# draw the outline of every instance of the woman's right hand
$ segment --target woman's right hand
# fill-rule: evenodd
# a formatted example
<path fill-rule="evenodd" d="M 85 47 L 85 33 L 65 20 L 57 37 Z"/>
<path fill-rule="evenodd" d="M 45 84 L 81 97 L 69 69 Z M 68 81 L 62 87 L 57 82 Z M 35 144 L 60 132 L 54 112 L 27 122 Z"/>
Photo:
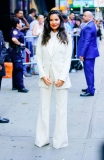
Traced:
<path fill-rule="evenodd" d="M 2 70 L 2 66 L 0 64 L 0 72 Z"/>
<path fill-rule="evenodd" d="M 22 44 L 21 42 L 20 46 L 24 46 L 23 42 Z"/>
<path fill-rule="evenodd" d="M 52 82 L 49 78 L 45 76 L 45 77 L 42 78 L 42 79 L 46 85 L 48 85 L 52 84 Z"/>

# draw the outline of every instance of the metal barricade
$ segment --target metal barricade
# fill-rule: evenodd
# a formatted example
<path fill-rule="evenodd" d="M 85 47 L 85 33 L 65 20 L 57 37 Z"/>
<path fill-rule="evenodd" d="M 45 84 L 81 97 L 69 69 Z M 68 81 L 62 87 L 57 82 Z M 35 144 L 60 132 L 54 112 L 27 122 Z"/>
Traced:
<path fill-rule="evenodd" d="M 30 46 L 32 44 L 29 44 L 29 43 L 33 41 L 29 40 L 30 41 L 26 40 L 32 38 L 37 38 L 37 36 L 26 36 L 24 37 L 25 39 L 24 43 L 26 47 L 26 43 L 28 43 L 28 45 L 28 49 L 31 51 L 30 47 L 31 48 Z M 72 56 L 72 60 L 75 61 L 75 60 L 79 60 L 77 57 L 77 49 L 78 37 L 81 35 L 77 34 L 72 34 L 72 37 L 75 37 L 76 41 L 76 43 L 74 47 L 76 47 L 76 58 L 73 58 Z M 29 62 L 23 63 L 28 65 L 29 64 L 33 64 L 35 62 L 31 62 L 30 59 L 30 55 L 27 56 L 29 56 L 28 60 L 29 58 Z M 32 47 L 33 47 L 34 46 L 32 46 Z M 34 50 L 33 51 L 34 53 Z M 72 54 L 73 56 L 73 53 Z"/>
<path fill-rule="evenodd" d="M 31 44 L 33 49 L 33 45 L 31 39 L 33 38 L 37 38 L 37 36 L 26 36 L 24 37 L 25 39 L 24 43 L 26 47 L 26 42 L 28 45 L 27 49 L 28 48 L 31 52 L 31 46 L 30 48 Z M 76 58 L 73 58 L 72 56 L 71 61 L 80 61 L 79 57 L 78 59 L 77 56 L 77 51 L 78 37 L 81 35 L 77 34 L 72 34 L 73 40 L 75 36 L 76 45 L 75 43 L 74 47 L 76 48 Z M 32 59 L 31 58 L 29 54 L 28 56 L 28 62 L 22 63 L 25 65 L 29 65 L 36 64 L 36 60 L 35 62 L 30 60 Z M 33 50 L 33 56 L 34 54 L 34 48 Z M 73 51 L 74 53 L 74 48 Z M 74 54 L 73 52 L 72 55 Z"/>
<path fill-rule="evenodd" d="M 72 34 L 73 40 L 73 45 L 72 56 L 71 60 L 70 73 L 71 71 L 71 70 L 75 69 L 76 70 L 81 70 L 77 68 L 80 68 L 78 67 L 83 68 L 83 63 L 79 60 L 81 59 L 77 58 L 78 57 L 77 54 L 78 40 L 78 39 L 80 35 L 78 34 Z M 74 65 L 75 67 L 76 68 L 73 67 Z M 75 54 L 75 55 L 74 56 L 74 54 Z M 76 55 L 76 58 L 75 56 Z"/>
<path fill-rule="evenodd" d="M 73 39 L 75 37 L 75 42 L 76 41 L 74 45 L 72 53 L 73 51 L 74 53 L 74 46 L 76 49 L 76 58 L 73 58 L 72 56 L 72 60 L 76 60 L 74 59 L 78 60 L 77 55 L 77 49 L 78 41 L 78 37 L 81 35 L 77 34 L 72 34 Z M 73 52 L 72 55 L 74 54 Z M 73 40 L 73 41 L 74 41 L 74 40 Z"/>
<path fill-rule="evenodd" d="M 36 36 L 24 36 L 24 45 L 28 47 L 27 48 L 31 51 L 29 52 L 33 52 L 32 54 L 34 55 L 34 50 L 32 42 L 34 37 L 34 39 L 38 37 Z M 37 63 L 35 62 L 31 62 L 31 57 L 30 59 L 31 54 L 29 54 L 27 55 L 28 59 L 28 62 L 22 63 L 26 65 Z"/>
<path fill-rule="evenodd" d="M 34 62 L 33 57 L 35 56 L 35 52 L 33 44 L 33 40 L 38 37 L 36 36 L 25 36 L 24 39 L 24 45 L 27 46 L 25 47 L 29 49 L 31 53 L 30 54 L 26 54 L 28 60 L 24 63 L 22 64 L 27 66 L 30 67 L 30 74 L 33 74 L 33 70 L 34 70 L 33 68 L 37 68 L 37 66 L 36 59 Z M 35 69 L 34 74 L 37 75 L 38 75 L 38 70 L 36 73 L 36 69 Z"/>

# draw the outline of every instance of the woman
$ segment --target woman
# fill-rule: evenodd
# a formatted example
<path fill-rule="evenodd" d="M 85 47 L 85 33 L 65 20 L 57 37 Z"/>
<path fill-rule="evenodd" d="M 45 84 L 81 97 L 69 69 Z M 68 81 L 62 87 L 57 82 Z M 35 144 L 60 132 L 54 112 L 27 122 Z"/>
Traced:
<path fill-rule="evenodd" d="M 35 38 L 34 39 L 33 43 L 34 47 L 34 52 L 36 52 L 36 48 L 39 35 L 43 32 L 44 22 L 44 16 L 43 15 L 39 15 L 37 18 L 37 23 L 35 23 L 33 28 L 32 35 L 34 36 L 38 36 Z"/>
<path fill-rule="evenodd" d="M 73 30 L 74 34 L 80 34 L 81 30 L 81 19 L 78 17 L 76 17 L 75 25 Z"/>
<path fill-rule="evenodd" d="M 24 50 L 25 49 L 24 44 L 24 34 L 20 31 L 22 27 L 22 25 L 21 20 L 17 18 L 13 18 L 11 21 L 12 29 L 10 33 L 10 45 L 11 49 L 10 50 L 11 58 L 13 63 L 13 67 L 12 82 L 12 90 L 18 90 L 18 92 L 21 92 L 26 93 L 30 90 L 28 90 L 24 87 L 23 76 L 23 65 L 22 60 L 23 58 L 22 53 Z"/>
<path fill-rule="evenodd" d="M 58 11 L 50 11 L 49 15 L 48 16 L 45 21 L 43 34 L 41 35 L 40 35 L 37 46 L 36 52 L 38 68 L 39 68 L 39 73 L 40 77 L 39 84 L 40 87 L 41 105 L 39 109 L 38 122 L 37 121 L 36 137 L 35 144 L 40 147 L 45 146 L 43 145 L 49 144 L 49 118 L 50 102 L 51 94 L 53 87 L 54 86 L 55 86 L 56 96 L 56 120 L 55 129 L 53 137 L 53 147 L 58 149 L 64 147 L 68 146 L 67 124 L 67 104 L 68 92 L 68 88 L 70 88 L 71 84 L 69 77 L 69 71 L 71 59 L 72 47 L 72 41 L 71 36 L 66 34 L 64 26 L 64 22 L 63 19 Z"/>
<path fill-rule="evenodd" d="M 73 29 L 73 34 L 75 35 L 74 38 L 74 45 L 73 54 L 73 58 L 76 58 L 77 56 L 77 46 L 79 38 L 79 37 L 81 30 L 81 19 L 78 17 L 76 17 L 76 20 L 75 25 Z M 73 68 L 73 67 L 72 66 L 72 68 Z"/>
<path fill-rule="evenodd" d="M 97 34 L 97 45 L 98 49 L 99 49 L 101 37 L 102 33 L 101 35 L 101 25 L 99 20 L 96 21 Z"/>

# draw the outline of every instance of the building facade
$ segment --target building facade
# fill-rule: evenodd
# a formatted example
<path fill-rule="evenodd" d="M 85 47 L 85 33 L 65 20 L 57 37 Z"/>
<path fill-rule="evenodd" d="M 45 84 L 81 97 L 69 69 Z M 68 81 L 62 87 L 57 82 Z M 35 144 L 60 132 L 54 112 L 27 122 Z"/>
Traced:
<path fill-rule="evenodd" d="M 51 8 L 55 7 L 55 0 L 50 1 L 48 0 L 0 0 L 0 30 L 2 30 L 4 35 L 5 41 L 9 41 L 10 24 L 10 14 L 14 13 L 14 10 L 17 8 L 21 8 L 19 9 L 23 10 L 25 16 L 28 15 L 29 11 L 31 8 L 35 8 L 37 11 L 37 13 L 42 13 L 44 11 L 50 11 Z"/>
<path fill-rule="evenodd" d="M 47 10 L 47 5 L 45 1 L 46 0 L 10 0 L 10 12 L 13 13 L 15 8 L 19 8 L 24 11 L 24 15 L 27 15 L 30 8 L 36 8 L 37 12 L 42 12 L 43 10 Z"/>

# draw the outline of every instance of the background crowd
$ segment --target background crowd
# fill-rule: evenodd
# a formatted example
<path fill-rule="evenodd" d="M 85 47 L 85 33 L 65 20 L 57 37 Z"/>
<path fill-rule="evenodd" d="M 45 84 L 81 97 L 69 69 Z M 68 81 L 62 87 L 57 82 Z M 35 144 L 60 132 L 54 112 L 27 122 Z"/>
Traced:
<path fill-rule="evenodd" d="M 11 14 L 11 17 L 14 16 L 20 19 L 21 19 L 22 23 L 22 27 L 21 31 L 25 34 L 23 35 L 28 37 L 26 39 L 26 43 L 27 49 L 28 47 L 31 52 L 28 59 L 26 52 L 24 51 L 23 55 L 24 57 L 23 61 L 24 63 L 27 61 L 35 62 L 36 58 L 35 57 L 37 43 L 39 35 L 42 33 L 44 25 L 44 22 L 48 14 L 47 10 L 41 13 L 37 13 L 36 9 L 32 8 L 29 13 L 25 18 L 24 15 L 23 11 L 19 9 L 15 9 L 14 13 Z M 77 58 L 77 45 L 80 33 L 83 28 L 85 24 L 83 21 L 83 15 L 77 15 L 73 12 L 69 12 L 71 13 L 69 15 L 61 13 L 62 16 L 64 20 L 64 24 L 66 32 L 72 35 L 72 41 L 73 49 L 72 58 L 73 59 Z M 99 47 L 99 43 L 102 38 L 103 21 L 103 20 L 98 19 L 96 20 L 93 16 L 93 20 L 95 24 L 97 32 L 97 40 L 96 38 L 98 49 Z M 80 62 L 76 59 L 76 62 L 74 59 L 74 61 L 72 60 L 71 67 L 71 72 L 76 72 L 76 70 L 82 69 L 82 66 Z M 25 66 L 27 65 L 24 65 L 23 74 L 24 72 L 24 77 L 30 77 L 32 73 L 33 75 L 34 73 L 33 71 L 31 74 L 30 70 L 31 69 Z M 51 10 L 55 10 L 58 8 L 54 8 Z"/>

